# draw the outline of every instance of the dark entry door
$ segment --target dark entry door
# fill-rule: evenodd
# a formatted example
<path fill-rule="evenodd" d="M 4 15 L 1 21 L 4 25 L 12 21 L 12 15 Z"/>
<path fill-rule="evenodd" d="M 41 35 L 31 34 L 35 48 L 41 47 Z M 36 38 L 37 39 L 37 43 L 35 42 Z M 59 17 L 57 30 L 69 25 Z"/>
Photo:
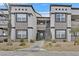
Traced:
<path fill-rule="evenodd" d="M 37 32 L 37 40 L 41 40 L 45 39 L 45 31 L 41 30 Z"/>

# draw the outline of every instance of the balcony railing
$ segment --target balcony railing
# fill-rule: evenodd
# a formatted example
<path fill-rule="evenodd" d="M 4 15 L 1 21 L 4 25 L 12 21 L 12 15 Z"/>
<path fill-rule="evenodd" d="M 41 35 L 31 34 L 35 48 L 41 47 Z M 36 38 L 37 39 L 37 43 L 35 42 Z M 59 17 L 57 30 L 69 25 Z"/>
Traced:
<path fill-rule="evenodd" d="M 8 21 L 0 21 L 0 28 L 7 28 L 8 26 Z"/>
<path fill-rule="evenodd" d="M 72 21 L 71 25 L 72 23 L 72 27 L 79 27 L 79 22 L 75 21 Z"/>
<path fill-rule="evenodd" d="M 38 24 L 40 25 L 37 25 L 37 29 L 40 30 L 45 30 L 46 29 L 46 25 L 42 24 Z"/>

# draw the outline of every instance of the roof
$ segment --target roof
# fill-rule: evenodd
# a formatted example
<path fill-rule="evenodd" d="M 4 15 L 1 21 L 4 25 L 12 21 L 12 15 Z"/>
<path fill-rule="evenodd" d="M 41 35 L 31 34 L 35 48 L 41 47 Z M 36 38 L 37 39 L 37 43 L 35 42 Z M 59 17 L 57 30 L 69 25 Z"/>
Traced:
<path fill-rule="evenodd" d="M 72 9 L 79 10 L 79 8 L 70 8 Z"/>
<path fill-rule="evenodd" d="M 9 9 L 0 9 L 0 10 L 7 11 Z"/>
<path fill-rule="evenodd" d="M 68 7 L 72 7 L 72 5 L 63 5 L 53 4 L 49 5 L 52 6 L 59 6 Z"/>
<path fill-rule="evenodd" d="M 20 7 L 18 6 L 27 7 L 32 7 L 33 11 L 41 16 L 40 14 L 36 12 L 32 5 L 33 4 L 21 4 L 23 3 L 20 4 L 16 3 L 18 4 L 14 3 L 16 4 L 8 4 L 11 6 L 16 6 Z"/>

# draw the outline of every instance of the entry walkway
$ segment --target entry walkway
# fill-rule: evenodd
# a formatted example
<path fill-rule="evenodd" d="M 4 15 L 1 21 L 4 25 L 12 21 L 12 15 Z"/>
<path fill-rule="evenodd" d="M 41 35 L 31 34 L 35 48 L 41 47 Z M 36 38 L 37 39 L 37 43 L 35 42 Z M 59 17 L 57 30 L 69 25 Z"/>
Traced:
<path fill-rule="evenodd" d="M 36 41 L 35 44 L 34 42 L 30 48 L 18 49 L 21 51 L 44 51 L 46 50 L 42 48 L 43 44 L 44 44 L 44 40 L 40 41 Z"/>

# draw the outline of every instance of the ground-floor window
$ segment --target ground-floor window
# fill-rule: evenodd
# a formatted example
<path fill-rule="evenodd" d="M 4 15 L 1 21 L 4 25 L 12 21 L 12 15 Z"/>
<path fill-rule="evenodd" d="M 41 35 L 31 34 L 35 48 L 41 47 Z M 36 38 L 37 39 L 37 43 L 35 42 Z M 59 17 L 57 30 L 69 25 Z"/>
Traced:
<path fill-rule="evenodd" d="M 16 37 L 19 39 L 27 39 L 28 37 L 28 31 L 26 30 L 17 30 L 16 33 Z"/>
<path fill-rule="evenodd" d="M 56 29 L 55 32 L 56 36 L 55 34 L 56 39 L 66 39 L 66 30 L 64 29 Z"/>

